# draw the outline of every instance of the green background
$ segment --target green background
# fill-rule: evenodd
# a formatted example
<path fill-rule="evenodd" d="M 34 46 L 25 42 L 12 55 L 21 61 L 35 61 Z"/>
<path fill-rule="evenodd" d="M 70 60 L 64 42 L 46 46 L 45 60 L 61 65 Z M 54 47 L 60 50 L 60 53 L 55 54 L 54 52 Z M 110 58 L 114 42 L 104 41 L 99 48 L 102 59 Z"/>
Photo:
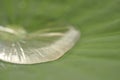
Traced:
<path fill-rule="evenodd" d="M 58 24 L 71 24 L 76 26 L 81 32 L 81 37 L 76 46 L 66 53 L 63 57 L 58 60 L 51 62 L 39 64 L 31 65 L 19 65 L 7 63 L 1 61 L 0 64 L 0 80 L 120 80 L 120 0 L 0 0 L 0 25 L 19 25 L 23 26 L 28 30 L 34 30 L 39 28 L 40 29 L 50 25 Z"/>

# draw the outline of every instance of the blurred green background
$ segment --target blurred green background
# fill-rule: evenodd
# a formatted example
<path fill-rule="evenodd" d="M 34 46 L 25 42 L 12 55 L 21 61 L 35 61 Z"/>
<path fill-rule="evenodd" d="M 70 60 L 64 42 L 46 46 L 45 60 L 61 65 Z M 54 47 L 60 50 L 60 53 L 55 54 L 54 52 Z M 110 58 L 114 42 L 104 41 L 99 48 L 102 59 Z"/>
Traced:
<path fill-rule="evenodd" d="M 63 57 L 56 61 L 45 63 L 33 65 L 18 65 L 7 63 L 0 61 L 0 80 L 120 80 L 120 0 L 0 0 L 0 25 L 19 25 L 24 26 L 27 30 L 40 29 L 51 25 L 58 24 L 58 26 L 65 23 L 66 24 L 71 24 L 76 26 L 81 32 L 81 37 L 79 41 L 73 49 L 66 53 Z"/>

